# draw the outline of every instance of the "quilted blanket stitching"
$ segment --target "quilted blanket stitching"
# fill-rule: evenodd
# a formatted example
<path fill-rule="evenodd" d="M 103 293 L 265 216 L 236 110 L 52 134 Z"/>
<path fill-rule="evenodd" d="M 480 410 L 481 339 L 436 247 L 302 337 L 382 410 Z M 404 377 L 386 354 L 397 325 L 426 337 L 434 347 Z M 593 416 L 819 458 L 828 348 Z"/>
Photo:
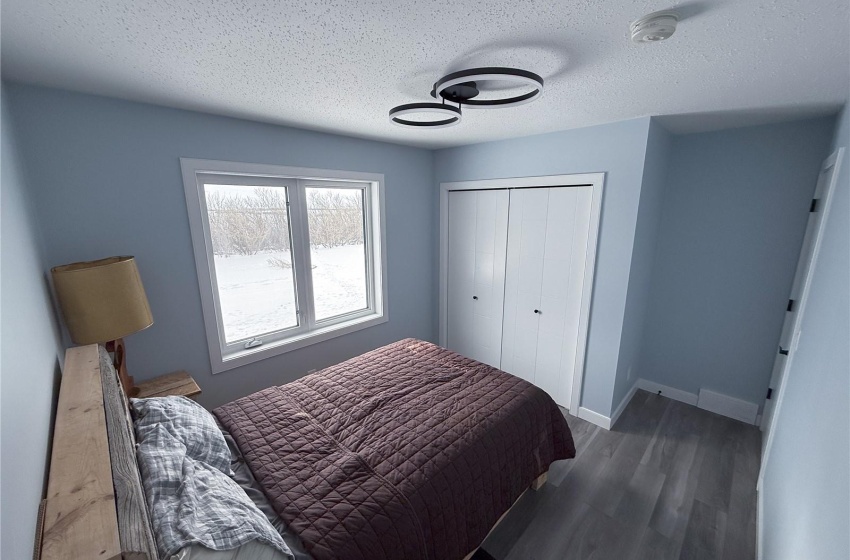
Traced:
<path fill-rule="evenodd" d="M 424 341 L 405 339 L 283 386 L 263 391 L 216 409 L 216 413 L 244 426 L 245 443 L 256 452 L 257 467 L 265 473 L 264 485 L 281 515 L 285 507 L 289 517 L 310 533 L 323 558 L 374 558 L 421 557 L 423 533 L 428 557 L 437 558 L 460 557 L 481 539 L 495 520 L 530 481 L 553 460 L 574 456 L 573 442 L 562 413 L 544 392 L 517 378 Z M 431 390 L 433 382 L 411 392 L 407 384 L 418 385 L 424 375 L 444 388 Z M 501 429 L 482 431 L 485 421 L 503 418 Z M 469 453 L 461 463 L 448 464 L 457 453 Z M 323 496 L 328 506 L 315 508 L 310 504 Z M 438 382 L 447 373 L 452 389 Z M 352 526 L 343 520 L 352 514 L 357 521 Z M 477 433 L 469 440 L 466 429 Z M 274 401 L 283 393 L 287 401 Z M 400 514 L 408 520 L 400 526 Z"/>
<path fill-rule="evenodd" d="M 375 471 L 362 457 L 359 453 L 355 452 L 341 444 L 335 437 L 330 434 L 318 420 L 290 395 L 281 390 L 281 395 L 292 405 L 300 410 L 310 418 L 316 427 L 324 433 L 338 448 L 346 451 L 354 456 L 360 464 L 366 468 L 371 473 L 383 482 L 385 486 L 398 497 L 403 500 L 416 524 L 418 531 L 419 543 L 425 558 L 429 558 L 423 529 L 420 520 L 408 498 L 383 476 Z"/>

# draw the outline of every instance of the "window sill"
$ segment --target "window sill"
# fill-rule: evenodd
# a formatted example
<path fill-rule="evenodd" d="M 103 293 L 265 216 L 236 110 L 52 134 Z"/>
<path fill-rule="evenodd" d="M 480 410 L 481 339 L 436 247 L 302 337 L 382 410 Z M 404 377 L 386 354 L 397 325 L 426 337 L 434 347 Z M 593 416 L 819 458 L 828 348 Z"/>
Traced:
<path fill-rule="evenodd" d="M 311 345 L 384 323 L 388 321 L 387 313 L 382 314 L 373 314 L 325 327 L 289 338 L 271 342 L 257 348 L 242 350 L 225 355 L 216 363 L 212 363 L 212 370 L 213 374 L 219 373 Z"/>

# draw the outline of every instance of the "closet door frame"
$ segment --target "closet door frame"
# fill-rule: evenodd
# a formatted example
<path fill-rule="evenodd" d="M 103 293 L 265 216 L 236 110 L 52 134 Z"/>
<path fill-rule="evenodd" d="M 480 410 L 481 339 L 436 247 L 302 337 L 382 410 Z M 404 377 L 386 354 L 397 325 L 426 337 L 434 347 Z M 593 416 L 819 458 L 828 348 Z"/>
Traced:
<path fill-rule="evenodd" d="M 490 179 L 440 183 L 440 190 L 439 317 L 439 344 L 445 347 L 447 343 L 448 304 L 448 207 L 450 191 L 477 190 L 591 186 L 592 190 L 591 214 L 588 234 L 587 255 L 579 321 L 578 347 L 576 355 L 576 364 L 569 410 L 572 415 L 578 415 L 585 369 L 588 330 L 597 252 L 599 228 L 605 173 L 588 173 L 529 177 Z"/>

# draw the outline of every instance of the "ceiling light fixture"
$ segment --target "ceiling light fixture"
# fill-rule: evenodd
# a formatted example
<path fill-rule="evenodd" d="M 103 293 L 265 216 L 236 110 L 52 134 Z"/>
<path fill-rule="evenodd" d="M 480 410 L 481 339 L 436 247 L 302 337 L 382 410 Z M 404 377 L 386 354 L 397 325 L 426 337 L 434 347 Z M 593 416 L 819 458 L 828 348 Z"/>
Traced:
<path fill-rule="evenodd" d="M 461 118 L 461 110 L 463 106 L 474 108 L 502 108 L 513 107 L 531 102 L 543 95 L 544 81 L 539 75 L 525 70 L 501 67 L 482 67 L 451 73 L 439 79 L 434 85 L 430 93 L 432 97 L 442 99 L 442 103 L 415 103 L 398 106 L 389 111 L 389 116 L 392 122 L 399 125 L 420 128 L 440 128 L 457 124 Z M 516 95 L 493 99 L 475 99 L 480 93 L 480 84 L 493 81 L 508 82 L 528 87 L 532 90 Z M 428 121 L 403 119 L 398 117 L 405 115 L 426 112 L 439 113 L 450 118 Z M 457 107 L 445 103 L 456 103 Z"/>
<path fill-rule="evenodd" d="M 413 103 L 398 106 L 390 110 L 389 117 L 393 123 L 402 126 L 425 128 L 442 128 L 455 125 L 461 120 L 462 115 L 460 107 L 455 107 L 441 103 L 425 102 L 427 103 Z M 437 120 L 413 120 L 400 118 L 404 116 L 425 113 L 440 114 L 445 118 Z"/>
<path fill-rule="evenodd" d="M 679 19 L 679 15 L 675 12 L 667 10 L 648 14 L 634 21 L 630 25 L 630 32 L 632 41 L 638 43 L 657 42 L 665 40 L 672 36 L 676 29 Z"/>
<path fill-rule="evenodd" d="M 435 98 L 439 96 L 449 101 L 453 101 L 472 108 L 503 108 L 516 106 L 533 101 L 542 95 L 544 86 L 543 79 L 538 75 L 531 72 L 519 69 L 496 67 L 484 67 L 454 72 L 436 81 L 430 95 Z M 479 94 L 478 83 L 489 81 L 500 81 L 517 83 L 531 87 L 532 91 L 520 95 L 499 99 L 476 100 L 472 99 Z"/>

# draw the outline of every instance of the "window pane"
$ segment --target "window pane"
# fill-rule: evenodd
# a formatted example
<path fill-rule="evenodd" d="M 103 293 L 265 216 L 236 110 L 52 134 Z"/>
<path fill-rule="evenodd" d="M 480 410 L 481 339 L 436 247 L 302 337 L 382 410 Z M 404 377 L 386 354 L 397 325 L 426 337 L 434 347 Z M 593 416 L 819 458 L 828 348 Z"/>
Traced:
<path fill-rule="evenodd" d="M 205 190 L 220 304 L 226 344 L 292 327 L 298 324 L 289 220 L 284 187 L 241 186 L 206 184 Z"/>
<path fill-rule="evenodd" d="M 315 311 L 316 320 L 321 320 L 347 313 L 368 308 L 366 272 L 366 247 L 364 237 L 364 189 L 306 187 L 306 191 Z"/>

